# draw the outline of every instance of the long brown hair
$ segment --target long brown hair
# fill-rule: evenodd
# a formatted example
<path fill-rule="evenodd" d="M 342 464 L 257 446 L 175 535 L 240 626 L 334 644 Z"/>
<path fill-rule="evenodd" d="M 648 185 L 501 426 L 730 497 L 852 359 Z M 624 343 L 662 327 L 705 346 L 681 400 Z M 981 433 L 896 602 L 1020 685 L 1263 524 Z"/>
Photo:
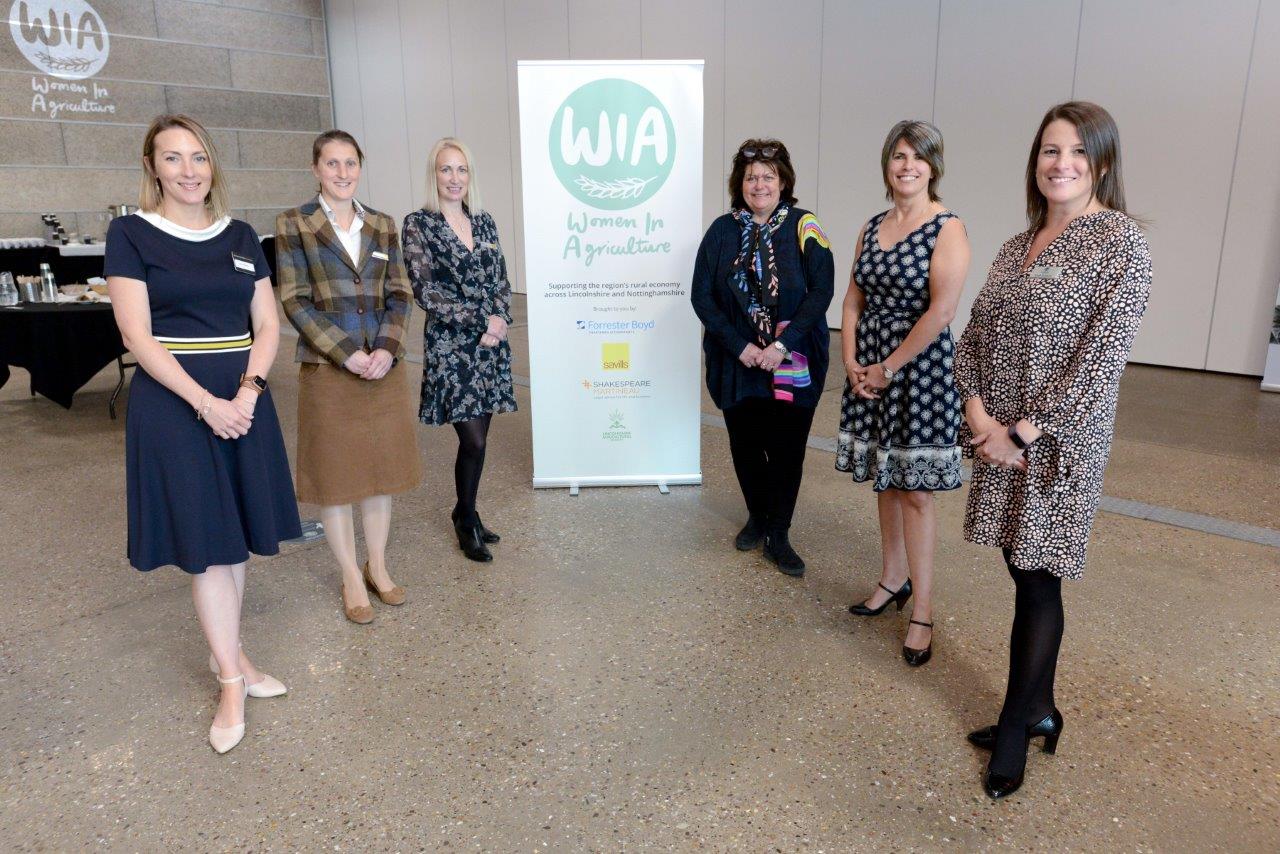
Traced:
<path fill-rule="evenodd" d="M 1114 119 L 1103 107 L 1087 101 L 1072 101 L 1053 106 L 1046 112 L 1031 147 L 1026 173 L 1027 218 L 1032 231 L 1038 231 L 1044 224 L 1048 203 L 1036 184 L 1036 168 L 1045 128 L 1052 122 L 1060 119 L 1070 122 L 1076 129 L 1082 140 L 1093 183 L 1093 197 L 1106 207 L 1127 214 L 1123 185 L 1119 133 Z"/>
<path fill-rule="evenodd" d="M 780 193 L 780 204 L 793 205 L 798 201 L 794 194 L 796 177 L 788 150 L 782 142 L 776 139 L 766 138 L 761 139 L 753 138 L 745 141 L 740 145 L 733 158 L 728 184 L 732 208 L 743 209 L 747 207 L 742 187 L 748 167 L 753 163 L 760 163 L 769 167 L 778 175 L 781 184 Z M 747 149 L 754 149 L 756 153 L 755 157 L 747 157 L 743 151 Z M 763 154 L 766 149 L 773 149 L 772 155 L 767 157 Z"/>
<path fill-rule="evenodd" d="M 144 139 L 142 156 L 144 168 L 140 186 L 139 205 L 143 211 L 158 211 L 163 205 L 163 193 L 155 170 L 155 137 L 167 129 L 180 128 L 188 131 L 196 137 L 208 158 L 211 171 L 210 189 L 204 200 L 213 220 L 217 221 L 229 214 L 230 207 L 226 181 L 220 166 L 217 151 L 207 130 L 193 118 L 179 114 L 167 114 L 158 116 L 151 122 Z"/>

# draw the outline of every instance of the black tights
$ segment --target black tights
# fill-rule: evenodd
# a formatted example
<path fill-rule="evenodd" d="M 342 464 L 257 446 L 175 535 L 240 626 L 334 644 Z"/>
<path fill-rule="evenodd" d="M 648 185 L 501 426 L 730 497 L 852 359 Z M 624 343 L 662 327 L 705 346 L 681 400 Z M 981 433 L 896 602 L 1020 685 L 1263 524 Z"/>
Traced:
<path fill-rule="evenodd" d="M 1015 778 L 1024 767 L 1026 758 L 1026 727 L 1041 720 L 1054 709 L 1053 683 L 1064 623 L 1060 578 L 1042 570 L 1028 571 L 1017 568 L 1010 561 L 1007 549 L 1004 557 L 1016 587 L 1015 614 L 1011 634 L 1009 675 L 1006 696 L 998 722 L 997 737 L 989 767 L 997 773 Z"/>
<path fill-rule="evenodd" d="M 470 420 L 452 423 L 460 442 L 454 469 L 457 502 L 453 515 L 457 522 L 468 525 L 477 524 L 476 502 L 486 451 L 486 440 L 491 418 L 490 413 Z"/>

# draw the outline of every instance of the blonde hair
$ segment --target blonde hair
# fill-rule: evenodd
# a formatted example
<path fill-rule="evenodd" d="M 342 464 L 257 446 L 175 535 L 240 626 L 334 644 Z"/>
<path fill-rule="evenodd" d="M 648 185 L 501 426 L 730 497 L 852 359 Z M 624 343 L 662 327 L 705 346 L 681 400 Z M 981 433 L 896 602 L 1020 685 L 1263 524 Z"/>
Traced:
<path fill-rule="evenodd" d="M 457 138 L 445 137 L 436 142 L 430 150 L 428 156 L 426 199 L 423 206 L 427 211 L 440 212 L 440 204 L 436 173 L 440 153 L 450 147 L 460 152 L 465 159 L 470 173 L 470 178 L 467 195 L 464 201 L 469 212 L 474 215 L 482 210 L 475 162 L 470 150 L 466 144 Z"/>
<path fill-rule="evenodd" d="M 139 205 L 143 211 L 158 211 L 163 205 L 163 193 L 154 167 L 155 139 L 162 131 L 177 128 L 186 130 L 195 136 L 208 157 L 211 170 L 210 188 L 204 200 L 213 220 L 217 221 L 229 214 L 230 207 L 225 178 L 219 164 L 217 151 L 207 130 L 197 120 L 185 115 L 164 114 L 156 117 L 150 125 L 144 139 L 142 156 L 144 168 L 140 186 Z"/>

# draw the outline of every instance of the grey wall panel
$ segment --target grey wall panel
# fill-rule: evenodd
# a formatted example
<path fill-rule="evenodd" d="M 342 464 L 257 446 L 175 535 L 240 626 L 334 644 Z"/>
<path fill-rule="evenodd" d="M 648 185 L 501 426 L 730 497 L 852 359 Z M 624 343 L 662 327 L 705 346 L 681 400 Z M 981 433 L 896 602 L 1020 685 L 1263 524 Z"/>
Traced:
<path fill-rule="evenodd" d="M 1280 43 L 1280 0 L 1263 0 L 1259 11 L 1241 128 L 1218 278 L 1206 367 L 1210 370 L 1259 374 L 1263 372 L 1270 321 L 1280 283 L 1280 157 L 1280 122 L 1276 121 L 1280 100 L 1280 53 L 1274 46 Z"/>
<path fill-rule="evenodd" d="M 411 210 L 421 207 L 425 199 L 428 166 L 427 153 L 437 140 L 455 133 L 453 61 L 449 36 L 451 23 L 448 0 L 402 0 L 399 4 L 401 27 L 399 45 L 405 76 L 404 91 L 408 162 L 394 165 L 403 171 L 402 178 L 410 184 L 409 203 L 404 209 L 388 210 L 399 221 Z"/>
<path fill-rule="evenodd" d="M 778 3 L 767 0 L 741 0 L 734 2 L 725 22 L 726 56 L 725 135 L 723 156 L 726 162 L 742 141 L 750 137 L 771 136 L 781 139 L 790 152 L 797 175 L 796 193 L 802 207 L 813 208 L 816 204 L 818 177 L 819 94 L 821 70 L 820 52 L 823 3 L 819 0 L 794 0 L 786 5 L 786 14 L 778 15 Z"/>
<path fill-rule="evenodd" d="M 568 16 L 569 57 L 573 59 L 637 59 L 642 57 L 642 24 L 640 0 L 567 0 Z"/>
<path fill-rule="evenodd" d="M 406 169 L 409 159 L 405 101 L 406 78 L 398 47 L 401 23 L 398 3 L 394 0 L 361 0 L 356 6 L 355 25 L 358 49 L 360 90 L 364 116 L 365 136 L 362 144 L 368 161 L 362 177 L 363 193 L 373 206 L 386 212 L 406 211 L 413 208 L 412 193 Z"/>
<path fill-rule="evenodd" d="M 509 155 L 513 204 L 513 232 L 503 235 L 503 245 L 514 290 L 525 293 L 522 192 L 520 170 L 519 112 L 516 65 L 519 60 L 540 60 L 563 59 L 569 56 L 567 3 L 563 0 L 506 0 L 505 9 L 507 56 L 507 100 L 508 122 L 511 129 Z"/>
<path fill-rule="evenodd" d="M 724 129 L 725 105 L 725 45 L 723 0 L 644 0 L 642 7 L 642 39 L 645 59 L 701 59 L 705 62 L 703 75 L 704 103 L 703 226 L 708 226 L 713 219 L 727 210 L 728 200 L 725 185 L 729 169 Z"/>
<path fill-rule="evenodd" d="M 822 40 L 822 73 L 817 212 L 832 241 L 836 264 L 836 294 L 827 316 L 832 325 L 838 325 L 858 231 L 870 216 L 887 207 L 880 167 L 880 151 L 885 134 L 894 123 L 905 118 L 932 118 L 939 0 L 900 0 L 892 4 L 868 0 L 825 4 Z M 903 44 L 884 35 L 901 26 L 904 20 L 911 22 L 911 42 L 917 46 L 911 61 L 903 61 Z M 893 68 L 890 83 L 884 71 Z"/>
<path fill-rule="evenodd" d="M 508 242 L 515 229 L 512 175 L 512 127 L 506 94 L 508 90 L 506 32 L 503 0 L 454 0 L 450 3 L 451 35 L 454 76 L 454 107 L 457 136 L 467 142 L 474 155 L 484 208 L 494 217 L 502 242 Z"/>
<path fill-rule="evenodd" d="M 1075 87 L 1077 97 L 1103 104 L 1118 122 L 1123 143 L 1126 192 L 1131 211 L 1151 218 L 1148 236 L 1154 259 L 1153 293 L 1132 357 L 1136 361 L 1196 368 L 1205 366 L 1216 280 L 1257 0 L 1223 0 L 1209 5 L 1193 0 L 1132 0 L 1123 4 L 1085 0 Z"/>
<path fill-rule="evenodd" d="M 326 0 L 327 27 L 331 45 L 328 58 L 333 107 L 334 124 L 356 136 L 363 144 L 367 141 L 363 105 L 360 89 L 359 53 L 356 32 L 355 0 Z"/>
<path fill-rule="evenodd" d="M 959 334 L 967 321 L 969 309 L 1001 244 L 1011 236 L 1026 229 L 1024 178 L 1027 157 L 1036 129 L 1047 107 L 1071 97 L 1079 3 L 1056 0 L 995 0 L 981 4 L 942 0 L 934 117 L 945 138 L 946 172 L 942 189 L 945 203 L 965 221 L 973 251 L 970 272 L 953 330 Z M 1027 33 L 1044 33 L 1051 28 L 1054 37 L 1028 38 Z"/>

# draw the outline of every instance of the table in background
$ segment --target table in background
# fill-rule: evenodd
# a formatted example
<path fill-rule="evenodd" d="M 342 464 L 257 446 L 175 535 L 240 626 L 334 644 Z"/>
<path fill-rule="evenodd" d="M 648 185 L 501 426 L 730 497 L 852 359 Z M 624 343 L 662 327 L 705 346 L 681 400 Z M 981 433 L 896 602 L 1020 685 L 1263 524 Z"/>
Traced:
<path fill-rule="evenodd" d="M 102 244 L 74 244 L 63 247 L 48 246 L 0 249 L 0 272 L 6 271 L 18 276 L 38 276 L 41 263 L 48 263 L 59 285 L 86 282 L 89 277 L 102 276 L 104 259 Z"/>
<path fill-rule="evenodd" d="M 121 374 L 109 402 L 109 413 L 114 420 L 116 402 L 125 381 L 125 368 L 135 366 L 122 360 L 126 351 L 109 303 L 79 303 L 57 304 L 23 303 L 16 307 L 0 307 L 0 388 L 10 377 L 9 365 L 24 368 L 30 372 L 32 394 L 38 393 L 70 410 L 75 392 L 114 360 Z"/>

